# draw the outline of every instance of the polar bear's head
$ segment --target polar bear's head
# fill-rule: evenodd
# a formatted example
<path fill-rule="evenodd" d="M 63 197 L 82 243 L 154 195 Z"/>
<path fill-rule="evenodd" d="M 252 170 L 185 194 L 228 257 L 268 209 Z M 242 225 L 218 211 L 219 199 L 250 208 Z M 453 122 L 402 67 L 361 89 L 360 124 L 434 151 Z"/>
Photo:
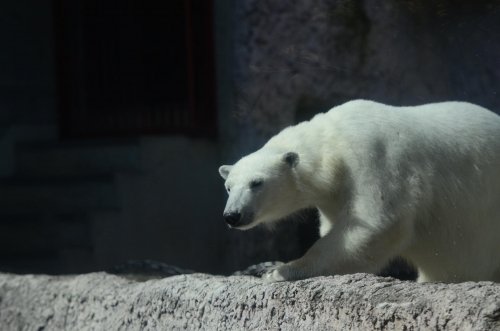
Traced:
<path fill-rule="evenodd" d="M 299 162 L 299 155 L 294 152 L 284 152 L 264 150 L 260 150 L 243 158 L 233 165 L 224 165 L 219 168 L 219 173 L 225 180 L 225 186 L 229 195 L 224 212 L 224 217 L 227 223 L 231 227 L 244 230 L 251 228 L 261 223 L 268 223 L 282 218 L 297 210 L 297 202 L 300 198 L 297 186 L 295 172 Z"/>

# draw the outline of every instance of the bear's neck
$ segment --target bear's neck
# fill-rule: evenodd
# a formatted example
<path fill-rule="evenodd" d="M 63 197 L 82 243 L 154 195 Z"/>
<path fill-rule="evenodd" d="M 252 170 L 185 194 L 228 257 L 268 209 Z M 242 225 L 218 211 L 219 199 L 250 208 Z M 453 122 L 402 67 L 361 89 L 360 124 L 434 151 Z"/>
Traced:
<path fill-rule="evenodd" d="M 301 152 L 301 159 L 295 171 L 297 185 L 302 194 L 306 199 L 310 207 L 320 207 L 325 204 L 329 205 L 336 199 L 339 191 L 344 185 L 344 181 L 346 173 L 345 165 L 341 159 L 338 159 L 326 153 L 321 153 L 305 150 Z"/>
<path fill-rule="evenodd" d="M 337 151 L 342 150 L 343 143 L 338 140 L 338 135 L 334 136 L 330 133 L 338 130 L 335 126 L 334 121 L 325 114 L 319 114 L 311 120 L 285 129 L 269 140 L 263 148 L 275 149 L 278 153 L 296 152 L 299 156 L 299 161 L 294 170 L 296 178 L 297 188 L 301 191 L 305 202 L 309 205 L 306 207 L 318 207 L 326 202 L 331 204 L 331 199 L 334 198 L 338 191 L 342 189 L 346 173 L 346 169 L 345 164 Z"/>

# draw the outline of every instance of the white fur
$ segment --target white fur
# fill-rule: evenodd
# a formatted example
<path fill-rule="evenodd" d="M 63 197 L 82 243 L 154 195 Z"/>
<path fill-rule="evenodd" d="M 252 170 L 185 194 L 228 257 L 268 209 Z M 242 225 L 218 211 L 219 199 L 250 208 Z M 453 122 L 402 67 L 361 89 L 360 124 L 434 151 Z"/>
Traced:
<path fill-rule="evenodd" d="M 500 117 L 484 108 L 464 102 L 445 102 L 412 107 L 394 107 L 370 101 L 356 100 L 337 107 L 306 122 L 287 128 L 271 139 L 259 150 L 243 158 L 232 167 L 221 167 L 221 172 L 231 190 L 226 209 L 248 212 L 247 224 L 239 228 L 248 229 L 258 224 L 275 221 L 305 207 L 317 207 L 320 213 L 320 238 L 303 257 L 282 266 L 265 276 L 268 281 L 294 280 L 313 276 L 362 272 L 377 272 L 394 256 L 403 256 L 418 268 L 420 282 L 427 281 L 459 282 L 469 280 L 491 280 L 500 282 Z M 300 158 L 294 167 L 282 161 L 286 152 L 296 152 Z M 256 178 L 264 180 L 262 186 L 255 190 L 249 188 L 249 183 Z"/>

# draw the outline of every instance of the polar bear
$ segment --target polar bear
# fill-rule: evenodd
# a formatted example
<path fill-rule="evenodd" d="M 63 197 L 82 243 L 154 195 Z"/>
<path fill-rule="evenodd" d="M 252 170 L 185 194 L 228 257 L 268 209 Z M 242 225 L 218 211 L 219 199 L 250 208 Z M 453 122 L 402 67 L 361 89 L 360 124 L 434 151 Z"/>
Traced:
<path fill-rule="evenodd" d="M 316 276 L 362 272 L 373 273 L 379 271 L 392 257 L 401 256 L 417 267 L 419 282 L 437 281 L 452 282 L 488 280 L 500 282 L 500 116 L 479 106 L 463 102 L 444 102 L 411 107 L 396 107 L 365 100 L 354 100 L 333 108 L 329 112 L 316 115 L 313 119 L 285 129 L 268 141 L 261 149 L 244 157 L 232 166 L 224 165 L 218 168 L 229 194 L 223 217 L 229 226 L 238 229 L 249 229 L 259 224 L 275 222 L 301 209 L 316 207 L 320 216 L 320 238 L 303 257 L 285 264 L 265 275 L 266 281 L 296 280 Z"/>

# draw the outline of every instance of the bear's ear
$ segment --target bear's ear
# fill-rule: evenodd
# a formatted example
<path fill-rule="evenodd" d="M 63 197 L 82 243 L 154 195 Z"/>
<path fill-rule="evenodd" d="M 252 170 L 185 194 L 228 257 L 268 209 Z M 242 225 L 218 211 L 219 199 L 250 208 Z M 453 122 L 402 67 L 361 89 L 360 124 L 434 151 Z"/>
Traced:
<path fill-rule="evenodd" d="M 219 169 L 219 173 L 224 180 L 227 179 L 228 176 L 233 166 L 231 165 L 222 165 Z"/>
<path fill-rule="evenodd" d="M 299 160 L 299 155 L 295 152 L 287 152 L 287 153 L 283 155 L 283 161 L 291 167 L 293 168 L 294 167 L 298 164 Z"/>

